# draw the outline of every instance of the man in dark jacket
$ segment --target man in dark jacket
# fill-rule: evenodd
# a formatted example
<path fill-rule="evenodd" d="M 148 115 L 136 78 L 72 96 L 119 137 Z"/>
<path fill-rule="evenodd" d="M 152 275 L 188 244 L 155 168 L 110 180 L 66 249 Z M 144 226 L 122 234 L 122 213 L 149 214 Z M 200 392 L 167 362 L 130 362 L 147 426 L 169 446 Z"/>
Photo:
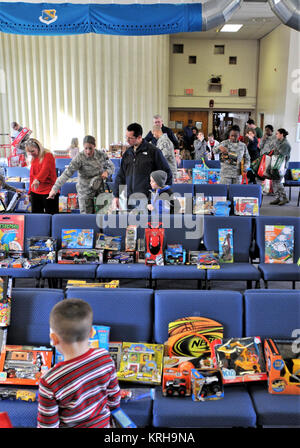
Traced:
<path fill-rule="evenodd" d="M 142 138 L 143 129 L 139 123 L 132 123 L 127 127 L 126 136 L 128 142 L 130 146 L 123 155 L 120 168 L 115 180 L 113 188 L 114 200 L 115 207 L 119 208 L 119 197 L 122 186 L 127 186 L 127 200 L 133 193 L 141 193 L 145 195 L 148 199 L 150 187 L 150 176 L 151 172 L 158 170 L 166 171 L 167 175 L 166 185 L 172 185 L 172 172 L 167 161 L 160 150 L 153 145 Z"/>
<path fill-rule="evenodd" d="M 153 125 L 156 126 L 160 126 L 163 134 L 167 134 L 169 139 L 170 139 L 174 146 L 174 149 L 179 149 L 179 143 L 171 128 L 164 126 L 163 121 L 161 116 L 157 114 L 153 116 Z M 145 138 L 146 141 L 150 142 L 155 146 L 156 146 L 157 140 L 154 136 L 152 132 L 153 131 L 149 131 Z"/>

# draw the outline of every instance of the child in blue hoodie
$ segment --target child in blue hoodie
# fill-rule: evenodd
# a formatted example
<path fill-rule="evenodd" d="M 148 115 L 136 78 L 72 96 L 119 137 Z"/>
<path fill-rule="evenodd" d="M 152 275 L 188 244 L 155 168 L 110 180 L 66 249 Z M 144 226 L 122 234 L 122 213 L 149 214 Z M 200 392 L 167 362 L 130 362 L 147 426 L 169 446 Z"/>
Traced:
<path fill-rule="evenodd" d="M 158 170 L 151 173 L 150 177 L 151 193 L 150 202 L 147 207 L 149 211 L 155 213 L 159 214 L 168 213 L 174 214 L 179 210 L 180 206 L 179 201 L 173 197 L 173 191 L 170 186 L 165 184 L 167 179 L 167 173 L 161 170 Z"/>

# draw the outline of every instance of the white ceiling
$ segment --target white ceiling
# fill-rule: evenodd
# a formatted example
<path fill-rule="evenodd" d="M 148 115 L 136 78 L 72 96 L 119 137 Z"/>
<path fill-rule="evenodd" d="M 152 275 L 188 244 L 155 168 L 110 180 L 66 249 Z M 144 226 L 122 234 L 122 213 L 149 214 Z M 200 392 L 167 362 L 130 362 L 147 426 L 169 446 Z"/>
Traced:
<path fill-rule="evenodd" d="M 227 23 L 243 24 L 243 27 L 237 33 L 221 33 L 217 31 L 221 26 L 216 29 L 203 32 L 183 33 L 179 33 L 172 36 L 177 37 L 186 38 L 215 39 L 260 39 L 270 32 L 275 28 L 281 24 L 281 21 L 274 15 L 267 1 L 262 2 L 244 1 L 239 9 L 231 18 Z"/>

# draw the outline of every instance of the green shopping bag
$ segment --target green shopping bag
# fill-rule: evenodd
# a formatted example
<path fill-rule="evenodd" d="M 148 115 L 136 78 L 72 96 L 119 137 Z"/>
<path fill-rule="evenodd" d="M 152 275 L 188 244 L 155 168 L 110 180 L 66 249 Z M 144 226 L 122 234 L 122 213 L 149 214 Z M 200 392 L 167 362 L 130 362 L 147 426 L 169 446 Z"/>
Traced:
<path fill-rule="evenodd" d="M 282 178 L 284 176 L 285 172 L 285 156 L 284 156 L 280 154 L 278 155 L 272 155 L 271 162 L 269 168 L 269 170 L 270 178 L 274 180 L 278 180 Z"/>

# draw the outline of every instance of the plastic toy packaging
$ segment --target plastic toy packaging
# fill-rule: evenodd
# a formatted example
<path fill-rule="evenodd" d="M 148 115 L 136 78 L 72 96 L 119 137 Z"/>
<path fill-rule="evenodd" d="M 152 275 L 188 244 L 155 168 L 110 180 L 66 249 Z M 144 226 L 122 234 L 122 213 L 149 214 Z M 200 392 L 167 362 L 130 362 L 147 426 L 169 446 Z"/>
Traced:
<path fill-rule="evenodd" d="M 186 251 L 181 244 L 175 244 L 173 245 L 167 245 L 167 249 L 165 251 L 165 260 L 166 264 L 170 264 L 175 265 L 173 264 L 180 265 L 185 264 L 186 260 Z"/>
<path fill-rule="evenodd" d="M 37 400 L 38 393 L 37 389 L 24 389 L 9 387 L 0 387 L 0 400 L 6 399 L 13 400 L 21 400 L 29 403 L 34 402 Z"/>
<path fill-rule="evenodd" d="M 79 249 L 75 248 L 73 249 L 62 249 L 58 251 L 57 255 L 57 259 L 59 264 L 99 264 L 103 263 L 103 251 L 98 249 Z"/>
<path fill-rule="evenodd" d="M 258 198 L 250 197 L 235 197 L 233 198 L 234 206 L 234 213 L 235 215 L 246 216 L 257 216 L 259 215 L 259 211 Z"/>
<path fill-rule="evenodd" d="M 220 368 L 222 372 L 224 384 L 228 383 L 247 382 L 252 381 L 267 380 L 267 374 L 263 354 L 262 345 L 260 337 L 246 337 L 244 338 L 232 338 L 224 341 L 220 344 L 215 345 L 213 348 L 215 355 L 216 366 Z"/>
<path fill-rule="evenodd" d="M 285 394 L 296 395 L 300 395 L 300 364 L 299 351 L 295 350 L 296 341 L 290 339 L 286 340 L 274 339 L 265 339 L 264 344 L 264 350 L 268 375 L 268 392 L 272 394 L 276 394 L 280 395 Z"/>
<path fill-rule="evenodd" d="M 125 402 L 133 401 L 148 400 L 154 400 L 155 396 L 155 389 L 153 388 L 137 388 L 123 389 L 122 387 L 121 392 L 121 400 Z"/>
<path fill-rule="evenodd" d="M 192 394 L 192 401 L 202 401 L 215 400 L 220 399 L 224 397 L 224 390 L 222 376 L 220 369 L 192 369 L 191 372 Z"/>
<path fill-rule="evenodd" d="M 220 263 L 232 263 L 233 261 L 233 229 L 218 229 L 219 251 L 219 259 Z"/>
<path fill-rule="evenodd" d="M 95 245 L 96 249 L 121 251 L 121 247 L 122 237 L 120 236 L 110 236 L 102 233 L 98 233 L 96 237 L 96 243 Z"/>
<path fill-rule="evenodd" d="M 8 252 L 9 251 L 24 251 L 24 215 L 4 215 L 0 215 L 0 250 Z"/>
<path fill-rule="evenodd" d="M 193 213 L 196 214 L 211 214 L 213 210 L 213 197 L 209 196 L 205 196 L 201 194 L 197 194 L 193 201 Z"/>
<path fill-rule="evenodd" d="M 130 251 L 128 252 L 134 251 L 136 250 L 137 236 L 137 226 L 133 225 L 129 225 L 126 230 L 125 245 L 125 251 Z"/>
<path fill-rule="evenodd" d="M 219 257 L 218 253 L 217 253 L 213 251 L 207 251 L 203 252 L 200 252 L 198 257 L 197 268 L 200 269 L 220 269 Z"/>
<path fill-rule="evenodd" d="M 294 243 L 294 226 L 267 225 L 265 227 L 265 263 L 293 263 Z"/>
<path fill-rule="evenodd" d="M 165 231 L 162 227 L 162 223 L 154 223 L 148 222 L 148 228 L 145 229 L 146 250 L 145 255 L 145 263 L 148 265 L 164 265 L 163 252 Z"/>
<path fill-rule="evenodd" d="M 135 252 L 131 252 L 127 251 L 128 252 L 120 251 L 122 252 L 112 250 L 111 251 L 107 251 L 106 256 L 106 262 L 109 264 L 115 264 L 119 263 L 123 264 L 134 263 L 135 261 Z"/>

